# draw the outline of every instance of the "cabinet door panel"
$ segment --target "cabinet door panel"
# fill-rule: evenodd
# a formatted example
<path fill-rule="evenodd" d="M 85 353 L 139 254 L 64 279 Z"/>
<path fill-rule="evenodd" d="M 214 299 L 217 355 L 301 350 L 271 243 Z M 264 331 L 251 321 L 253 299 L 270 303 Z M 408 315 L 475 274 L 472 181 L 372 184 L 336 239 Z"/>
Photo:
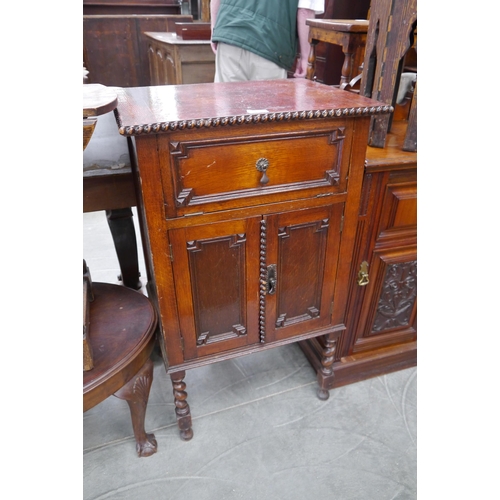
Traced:
<path fill-rule="evenodd" d="M 285 339 L 329 325 L 331 321 L 331 308 L 338 255 L 343 204 L 337 205 L 275 215 L 267 218 L 267 265 L 276 265 L 277 279 L 274 294 L 266 294 L 266 341 Z"/>
<path fill-rule="evenodd" d="M 181 333 L 184 343 L 184 359 L 191 359 L 259 342 L 258 317 L 259 283 L 259 269 L 258 265 L 260 217 L 171 230 L 169 234 L 172 247 L 174 276 L 178 307 Z"/>
<path fill-rule="evenodd" d="M 416 182 L 408 182 L 404 183 L 390 182 L 387 186 L 383 201 L 383 210 L 381 216 L 378 234 L 379 239 L 402 236 L 405 231 L 415 233 L 417 228 L 417 187 Z"/>
<path fill-rule="evenodd" d="M 416 340 L 417 277 L 417 271 L 416 248 L 412 248 L 375 251 L 370 271 L 370 282 L 367 286 L 367 295 L 364 297 L 357 337 L 354 344 L 354 352 L 364 351 L 406 341 Z"/>

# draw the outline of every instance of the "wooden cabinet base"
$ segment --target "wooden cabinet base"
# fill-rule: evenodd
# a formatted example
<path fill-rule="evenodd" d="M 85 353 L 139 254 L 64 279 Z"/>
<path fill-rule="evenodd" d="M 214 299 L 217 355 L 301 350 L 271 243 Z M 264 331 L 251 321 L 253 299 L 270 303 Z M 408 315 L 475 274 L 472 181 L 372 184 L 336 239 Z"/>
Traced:
<path fill-rule="evenodd" d="M 321 338 L 312 338 L 298 343 L 300 347 L 317 373 L 318 381 L 320 388 L 318 395 L 321 399 L 327 399 L 323 392 L 339 387 L 374 377 L 411 367 L 417 366 L 417 341 L 356 355 L 348 356 L 333 364 L 330 374 L 325 375 L 322 371 L 322 353 L 324 349 Z"/>

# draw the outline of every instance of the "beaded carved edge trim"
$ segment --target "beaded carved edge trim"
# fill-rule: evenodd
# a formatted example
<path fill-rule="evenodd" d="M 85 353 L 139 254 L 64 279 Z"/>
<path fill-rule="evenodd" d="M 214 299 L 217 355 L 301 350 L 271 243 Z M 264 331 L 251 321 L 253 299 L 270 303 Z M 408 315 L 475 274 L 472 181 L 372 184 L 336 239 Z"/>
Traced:
<path fill-rule="evenodd" d="M 230 125 L 239 125 L 244 124 L 299 120 L 338 117 L 361 116 L 383 114 L 388 114 L 394 111 L 393 106 L 385 105 L 382 106 L 334 109 L 326 110 L 283 112 L 274 113 L 252 114 L 218 118 L 197 119 L 166 122 L 151 124 L 138 125 L 125 127 L 122 125 L 118 115 L 119 133 L 125 136 L 129 136 L 147 134 L 155 134 L 177 130 L 206 128 Z"/>

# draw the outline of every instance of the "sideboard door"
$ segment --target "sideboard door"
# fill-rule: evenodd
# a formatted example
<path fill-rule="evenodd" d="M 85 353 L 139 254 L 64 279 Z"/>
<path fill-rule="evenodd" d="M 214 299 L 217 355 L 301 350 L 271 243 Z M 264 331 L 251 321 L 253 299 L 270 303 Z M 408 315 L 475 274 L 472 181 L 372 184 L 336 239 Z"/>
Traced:
<path fill-rule="evenodd" d="M 359 311 L 352 320 L 354 336 L 349 354 L 361 353 L 416 340 L 417 290 L 417 188 L 415 171 L 374 173 L 374 193 L 379 193 L 374 213 L 380 213 L 370 253 L 365 263 L 366 279 L 357 285 L 360 303 Z"/>
<path fill-rule="evenodd" d="M 173 229 L 169 231 L 178 312 L 185 360 L 193 359 L 252 344 L 259 343 L 258 313 L 259 291 L 259 237 L 261 216 L 246 219 L 230 221 Z"/>
<path fill-rule="evenodd" d="M 344 204 L 340 203 L 334 205 L 272 215 L 266 218 L 266 267 L 275 266 L 275 282 L 272 289 L 267 291 L 265 314 L 265 341 L 277 341 L 290 338 L 329 326 L 331 322 L 335 282 L 338 259 L 342 217 Z"/>
<path fill-rule="evenodd" d="M 417 254 L 416 246 L 398 249 L 386 249 L 374 252 L 370 272 L 370 280 L 360 316 L 359 325 L 352 352 L 356 353 L 415 340 L 416 336 L 417 280 Z"/>

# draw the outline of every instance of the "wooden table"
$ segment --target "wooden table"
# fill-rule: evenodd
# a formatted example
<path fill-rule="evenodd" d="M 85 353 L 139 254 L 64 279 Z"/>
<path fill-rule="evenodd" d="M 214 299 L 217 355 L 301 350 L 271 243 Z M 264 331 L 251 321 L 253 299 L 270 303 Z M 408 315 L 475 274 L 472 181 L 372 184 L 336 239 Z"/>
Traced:
<path fill-rule="evenodd" d="M 113 394 L 118 397 L 127 401 L 130 408 L 137 452 L 140 457 L 150 456 L 156 452 L 157 444 L 153 434 L 147 434 L 144 429 L 144 422 L 149 392 L 153 376 L 153 364 L 150 358 L 155 342 L 155 330 L 157 323 L 156 311 L 147 297 L 126 287 L 103 283 L 92 283 L 87 265 L 84 260 L 83 278 L 83 411 L 85 412 Z M 117 107 L 117 95 L 114 90 L 100 85 L 83 85 L 84 149 L 89 144 L 96 126 L 96 117 L 105 115 Z"/>
<path fill-rule="evenodd" d="M 344 334 L 351 260 L 355 239 L 370 116 L 392 112 L 392 108 L 366 98 L 307 80 L 285 80 L 164 86 L 121 89 L 118 93 L 117 117 L 122 135 L 134 136 L 138 161 L 137 174 L 141 188 L 141 221 L 146 239 L 149 295 L 155 300 L 161 320 L 160 342 L 166 368 L 172 379 L 178 424 L 183 440 L 193 436 L 185 382 L 185 370 L 320 335 L 328 340 L 321 357 L 323 373 L 331 372 L 336 343 Z M 320 384 L 319 395 L 324 398 L 328 391 Z"/>
<path fill-rule="evenodd" d="M 311 45 L 311 50 L 307 75 L 307 79 L 313 79 L 314 75 L 315 61 L 315 50 L 318 42 L 324 42 L 341 46 L 344 54 L 344 62 L 342 67 L 340 85 L 341 86 L 351 81 L 357 74 L 362 72 L 359 69 L 363 61 L 366 38 L 368 30 L 369 21 L 365 20 L 344 20 L 322 19 L 310 19 L 305 22 L 309 27 L 309 41 Z"/>
<path fill-rule="evenodd" d="M 120 135 L 112 112 L 116 106 L 117 97 L 114 89 L 98 84 L 83 84 L 84 141 L 83 164 L 83 212 L 105 211 L 120 267 L 120 278 L 125 286 L 135 289 L 141 288 L 136 235 L 131 208 L 137 205 L 135 188 L 132 177 L 131 158 L 128 140 Z M 94 140 L 89 143 L 91 136 Z"/>
<path fill-rule="evenodd" d="M 145 32 L 144 34 L 148 42 L 148 54 L 150 69 L 150 77 L 151 85 L 206 83 L 213 82 L 215 73 L 215 55 L 211 49 L 210 40 L 184 40 L 172 32 Z"/>
<path fill-rule="evenodd" d="M 112 395 L 127 401 L 130 408 L 137 453 L 142 458 L 156 453 L 157 445 L 154 434 L 145 433 L 144 424 L 147 404 L 153 377 L 153 363 L 150 358 L 155 342 L 155 330 L 157 323 L 156 313 L 149 299 L 138 292 L 122 286 L 104 283 L 92 283 L 93 300 L 90 304 L 90 339 L 93 355 L 93 369 L 83 372 L 83 412 L 87 411 Z"/>

